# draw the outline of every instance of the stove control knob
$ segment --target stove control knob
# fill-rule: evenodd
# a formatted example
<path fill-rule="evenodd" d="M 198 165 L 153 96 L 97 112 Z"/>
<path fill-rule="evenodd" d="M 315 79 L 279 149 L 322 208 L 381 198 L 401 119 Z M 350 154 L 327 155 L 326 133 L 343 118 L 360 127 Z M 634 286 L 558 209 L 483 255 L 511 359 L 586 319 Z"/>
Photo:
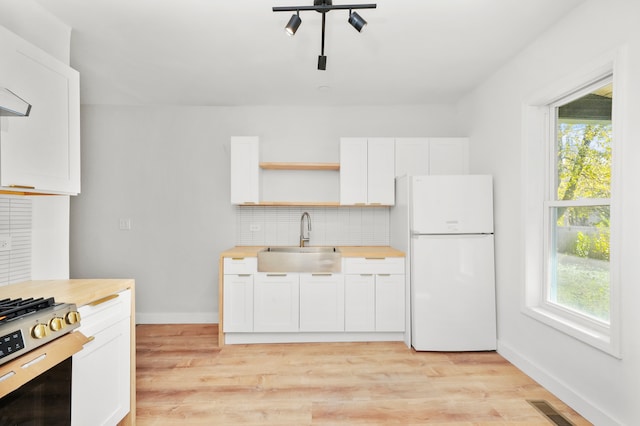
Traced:
<path fill-rule="evenodd" d="M 52 318 L 49 322 L 49 327 L 53 332 L 58 331 L 62 329 L 66 326 L 65 320 L 63 318 L 59 317 L 54 317 L 56 318 Z"/>
<path fill-rule="evenodd" d="M 31 328 L 31 334 L 35 339 L 41 339 L 45 337 L 49 334 L 49 328 L 46 324 L 40 323 Z"/>
<path fill-rule="evenodd" d="M 66 323 L 69 324 L 74 324 L 79 322 L 80 320 L 80 313 L 76 311 L 71 311 L 66 314 L 65 319 Z"/>

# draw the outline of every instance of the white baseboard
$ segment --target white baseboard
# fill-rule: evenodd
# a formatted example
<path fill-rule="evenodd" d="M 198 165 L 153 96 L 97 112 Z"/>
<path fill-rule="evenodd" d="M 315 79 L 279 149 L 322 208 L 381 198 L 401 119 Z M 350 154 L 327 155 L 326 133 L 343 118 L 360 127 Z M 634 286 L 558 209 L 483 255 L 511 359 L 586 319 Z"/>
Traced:
<path fill-rule="evenodd" d="M 583 397 L 580 392 L 561 380 L 559 380 L 511 346 L 498 340 L 498 353 L 561 400 L 572 408 L 586 419 L 595 425 L 622 425 L 622 423 L 596 407 L 594 403 Z"/>
<path fill-rule="evenodd" d="M 204 312 L 182 313 L 164 313 L 154 312 L 150 313 L 136 312 L 136 323 L 139 324 L 209 324 L 213 323 L 217 325 L 219 316 L 217 311 L 215 312 Z"/>

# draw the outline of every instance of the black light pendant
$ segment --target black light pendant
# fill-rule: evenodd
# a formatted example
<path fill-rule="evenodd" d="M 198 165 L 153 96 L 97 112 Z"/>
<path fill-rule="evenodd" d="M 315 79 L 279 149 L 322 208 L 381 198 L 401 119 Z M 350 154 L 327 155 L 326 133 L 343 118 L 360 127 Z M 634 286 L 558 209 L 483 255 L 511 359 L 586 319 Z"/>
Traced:
<path fill-rule="evenodd" d="M 362 18 L 357 12 L 353 11 L 352 11 L 349 16 L 348 22 L 359 32 L 367 25 L 367 21 Z"/>
<path fill-rule="evenodd" d="M 290 36 L 294 35 L 301 24 L 302 20 L 299 16 L 299 12 L 298 10 L 297 14 L 292 15 L 290 19 L 285 28 L 285 30 Z"/>

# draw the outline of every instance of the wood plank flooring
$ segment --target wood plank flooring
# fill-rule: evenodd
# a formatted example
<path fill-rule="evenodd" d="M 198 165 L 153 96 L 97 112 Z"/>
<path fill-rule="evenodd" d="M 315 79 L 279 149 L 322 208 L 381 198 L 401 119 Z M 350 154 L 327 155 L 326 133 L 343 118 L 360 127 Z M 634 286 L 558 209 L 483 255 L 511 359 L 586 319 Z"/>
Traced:
<path fill-rule="evenodd" d="M 494 352 L 474 353 L 433 353 L 415 352 L 399 342 L 367 343 L 228 345 L 220 349 L 217 343 L 217 325 L 137 325 L 137 422 L 138 426 L 212 425 L 478 425 L 552 425 L 549 421 L 525 400 L 545 400 L 576 425 L 590 424 L 555 397 Z"/>

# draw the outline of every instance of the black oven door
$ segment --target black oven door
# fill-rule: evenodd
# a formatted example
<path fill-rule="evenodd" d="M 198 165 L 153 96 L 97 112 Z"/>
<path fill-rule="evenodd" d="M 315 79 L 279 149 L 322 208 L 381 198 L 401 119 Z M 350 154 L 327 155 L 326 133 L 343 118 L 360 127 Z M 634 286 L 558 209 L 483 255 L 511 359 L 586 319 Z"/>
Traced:
<path fill-rule="evenodd" d="M 71 425 L 72 356 L 81 350 L 89 340 L 82 333 L 75 331 L 56 339 L 4 364 L 0 365 L 0 426 L 44 426 Z"/>
<path fill-rule="evenodd" d="M 9 394 L 0 399 L 0 426 L 69 426 L 71 422 L 71 385 L 72 357 L 65 360 L 34 378 Z"/>

